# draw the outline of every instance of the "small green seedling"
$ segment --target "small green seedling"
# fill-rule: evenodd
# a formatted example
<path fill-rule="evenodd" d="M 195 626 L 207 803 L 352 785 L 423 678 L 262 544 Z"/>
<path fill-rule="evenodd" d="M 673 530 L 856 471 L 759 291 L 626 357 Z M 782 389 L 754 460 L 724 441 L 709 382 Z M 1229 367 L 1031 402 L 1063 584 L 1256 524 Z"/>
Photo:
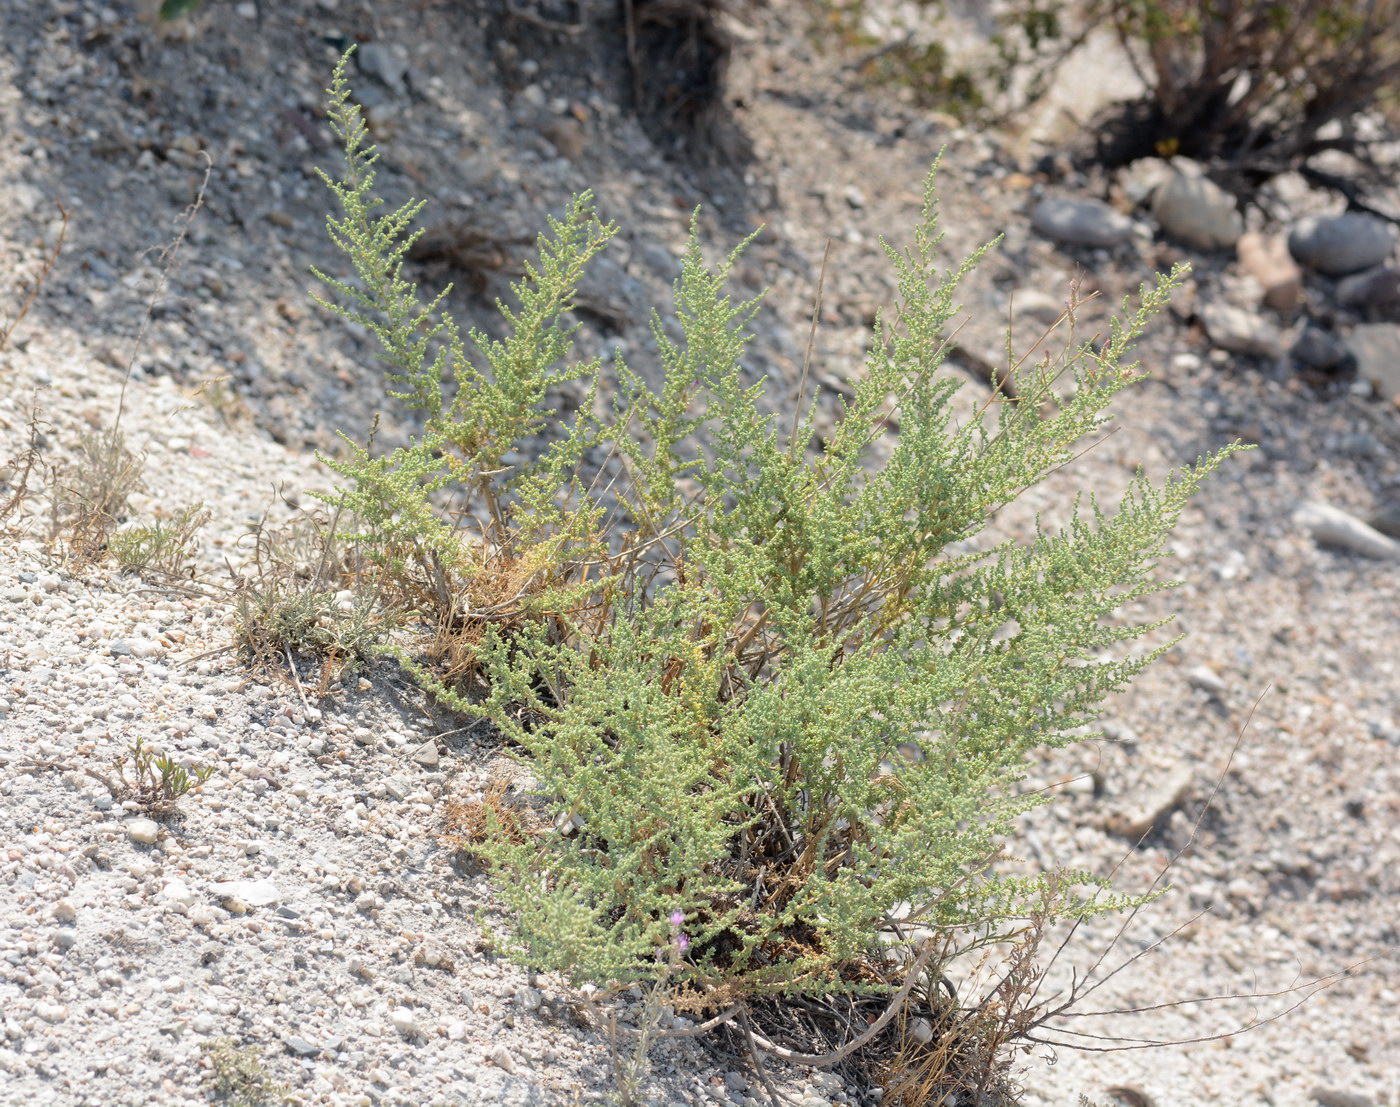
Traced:
<path fill-rule="evenodd" d="M 134 801 L 148 814 L 156 818 L 168 817 L 174 812 L 177 801 L 193 788 L 206 782 L 215 772 L 214 767 L 195 765 L 187 769 L 166 755 L 157 753 L 146 746 L 143 738 L 138 738 L 129 748 L 130 756 L 119 756 L 114 763 L 118 773 L 115 778 L 89 768 L 87 774 L 105 785 L 119 802 Z"/>

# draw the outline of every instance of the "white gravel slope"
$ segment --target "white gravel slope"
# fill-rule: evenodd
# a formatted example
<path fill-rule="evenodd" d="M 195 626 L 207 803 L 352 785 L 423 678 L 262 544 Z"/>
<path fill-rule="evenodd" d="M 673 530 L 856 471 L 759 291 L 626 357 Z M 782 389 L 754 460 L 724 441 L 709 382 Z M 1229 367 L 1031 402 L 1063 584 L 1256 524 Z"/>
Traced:
<path fill-rule="evenodd" d="M 364 681 L 311 710 L 290 682 L 257 680 L 230 655 L 188 662 L 228 643 L 228 605 L 157 587 L 100 568 L 70 576 L 36 539 L 0 543 L 0 844 L 0 1104 L 180 1104 L 204 1101 L 203 1043 L 227 1037 L 264 1045 L 268 1070 L 308 1104 L 564 1103 L 607 1083 L 605 1041 L 579 1021 L 551 981 L 536 982 L 490 952 L 481 924 L 499 924 L 482 878 L 459 873 L 441 842 L 440 797 L 483 776 L 493 754 L 459 735 L 438 741 L 412 690 Z M 264 512 L 273 485 L 323 478 L 314 465 L 254 436 L 230 436 L 170 385 L 135 383 L 128 395 L 125 425 L 147 445 L 149 496 L 170 507 L 202 499 L 215 514 L 207 532 L 236 537 Z M 122 807 L 85 769 L 113 776 L 113 760 L 139 739 L 186 762 L 217 767 L 214 778 L 180 802 L 180 817 L 161 827 Z M 77 351 L 37 341 L 3 363 L 10 392 L 0 403 L 0 444 L 13 453 L 22 424 L 15 397 L 37 382 L 111 412 L 120 376 Z M 54 416 L 56 440 L 69 440 L 83 409 Z M 698 1067 L 675 1090 L 715 1074 Z"/>

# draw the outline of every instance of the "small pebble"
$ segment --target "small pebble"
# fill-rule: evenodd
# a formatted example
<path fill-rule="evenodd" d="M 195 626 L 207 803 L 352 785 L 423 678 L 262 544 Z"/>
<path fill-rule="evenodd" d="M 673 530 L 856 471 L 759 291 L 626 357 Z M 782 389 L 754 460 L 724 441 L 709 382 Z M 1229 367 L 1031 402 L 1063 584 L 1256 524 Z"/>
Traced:
<path fill-rule="evenodd" d="M 301 1057 L 310 1057 L 315 1056 L 322 1052 L 321 1047 L 314 1044 L 301 1037 L 290 1035 L 282 1038 L 283 1045 L 293 1055 Z"/>
<path fill-rule="evenodd" d="M 489 1055 L 490 1061 L 503 1071 L 513 1075 L 517 1073 L 518 1069 L 517 1063 L 509 1050 L 503 1045 L 497 1045 Z"/>
<path fill-rule="evenodd" d="M 1313 1100 L 1321 1107 L 1376 1107 L 1375 1100 L 1368 1096 L 1329 1086 L 1316 1086 L 1311 1093 Z"/>
<path fill-rule="evenodd" d="M 196 901 L 197 895 L 183 880 L 175 879 L 166 883 L 161 893 L 161 897 L 172 902 L 188 906 Z"/>
<path fill-rule="evenodd" d="M 215 895 L 229 902 L 237 901 L 245 905 L 244 910 L 248 907 L 256 907 L 267 906 L 278 903 L 283 897 L 280 891 L 272 882 L 265 879 L 253 880 L 227 881 L 214 884 L 211 890 Z"/>
<path fill-rule="evenodd" d="M 403 1007 L 393 1008 L 390 1014 L 390 1021 L 395 1030 L 400 1034 L 411 1037 L 421 1035 L 422 1031 L 415 1015 L 411 1010 Z"/>
<path fill-rule="evenodd" d="M 413 761 L 426 768 L 434 768 L 439 765 L 440 757 L 434 739 L 423 743 L 414 749 L 410 756 Z"/>
<path fill-rule="evenodd" d="M 156 842 L 159 835 L 160 827 L 155 821 L 148 818 L 136 818 L 126 823 L 126 830 L 129 838 L 134 842 L 141 844 L 151 844 Z"/>
<path fill-rule="evenodd" d="M 1227 688 L 1226 682 L 1212 669 L 1205 665 L 1198 665 L 1190 670 L 1187 674 L 1187 679 L 1192 686 L 1215 695 L 1223 693 Z"/>

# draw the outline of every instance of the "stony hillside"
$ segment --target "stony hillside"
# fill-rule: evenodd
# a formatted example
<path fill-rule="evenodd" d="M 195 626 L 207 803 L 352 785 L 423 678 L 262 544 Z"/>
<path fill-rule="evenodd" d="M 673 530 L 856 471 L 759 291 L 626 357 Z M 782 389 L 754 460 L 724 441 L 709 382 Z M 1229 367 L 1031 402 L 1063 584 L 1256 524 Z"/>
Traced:
<path fill-rule="evenodd" d="M 1188 260 L 1194 275 L 1140 351 L 1150 379 L 1123 394 L 1119 431 L 998 520 L 1008 536 L 1061 522 L 1075 489 L 1097 489 L 1109 504 L 1140 466 L 1157 477 L 1236 437 L 1256 445 L 1211 481 L 1178 528 L 1170 571 L 1187 582 L 1142 606 L 1187 635 L 1104 719 L 1105 737 L 1037 763 L 1033 780 L 1064 794 L 1029 820 L 1011 850 L 1030 864 L 1113 870 L 1125 890 L 1145 889 L 1171 860 L 1171 890 L 1117 937 L 1114 919 L 1080 930 L 1059 956 L 1050 986 L 1090 972 L 1108 980 L 1046 1038 L 1091 1046 L 1183 1043 L 1100 1052 L 1037 1044 L 1019 1062 L 1025 1102 L 1390 1107 L 1400 1102 L 1400 836 L 1400 543 L 1400 307 L 1394 230 L 1304 182 L 1285 176 L 1245 215 L 1182 167 L 1142 163 L 1110 177 L 1060 157 L 1074 79 L 1018 124 L 983 131 L 855 81 L 848 56 L 816 49 L 806 6 L 790 0 L 742 6 L 712 27 L 659 18 L 628 38 L 621 5 L 520 0 L 209 2 L 190 19 L 162 27 L 143 3 L 0 1 L 0 334 L 63 246 L 0 356 L 0 463 L 0 505 L 21 485 L 27 448 L 37 460 L 0 547 L 0 1104 L 184 1104 L 210 1101 L 420 1105 L 604 1103 L 617 1087 L 603 1015 L 553 977 L 531 977 L 497 954 L 492 935 L 508 925 L 486 880 L 440 838 L 451 800 L 476 797 L 508 762 L 496 740 L 445 715 L 390 666 L 325 685 L 251 668 L 229 648 L 239 580 L 256 576 L 262 535 L 293 533 L 332 476 L 315 457 L 385 414 L 381 443 L 411 431 L 387 403 L 368 337 L 314 306 L 307 266 L 344 271 L 323 230 L 329 202 L 314 170 L 334 163 L 322 92 L 342 47 L 360 42 L 352 79 L 381 148 L 385 197 L 429 199 L 415 275 L 455 283 L 453 310 L 486 329 L 544 218 L 585 187 L 623 231 L 583 287 L 578 350 L 656 373 L 648 311 L 665 311 L 692 211 L 717 257 L 761 224 L 736 273 L 740 294 L 769 289 L 746 367 L 780 406 L 798 388 L 818 279 L 823 287 L 812 365 L 829 420 L 860 367 L 874 313 L 894 295 L 878 236 L 909 233 L 927 166 L 946 147 L 939 183 L 949 265 L 998 235 L 1002 243 L 967 283 L 950 365 L 977 399 L 1006 358 L 1004 332 L 1026 353 L 1077 287 L 1084 333 L 1153 273 Z M 133 524 L 203 503 L 194 582 L 180 585 L 62 559 L 49 542 L 51 500 L 92 470 L 81 443 L 117 420 L 143 464 L 127 510 Z M 756 1105 L 768 1094 L 732 1040 L 680 1037 L 655 1047 L 644 1102 Z M 135 740 L 216 771 L 160 823 L 123 798 L 113 763 Z M 822 1073 L 769 1062 L 774 1089 L 805 1107 L 876 1100 L 852 1072 Z M 1113 67 L 1079 59 L 1085 88 L 1115 88 Z M 1400 213 L 1397 190 L 1373 202 Z"/>

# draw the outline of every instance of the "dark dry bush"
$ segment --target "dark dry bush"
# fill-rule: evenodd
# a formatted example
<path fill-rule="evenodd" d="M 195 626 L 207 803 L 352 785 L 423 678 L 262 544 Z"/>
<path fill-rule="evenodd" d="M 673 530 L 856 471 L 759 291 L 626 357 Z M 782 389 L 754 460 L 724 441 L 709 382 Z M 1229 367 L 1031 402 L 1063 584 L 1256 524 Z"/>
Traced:
<path fill-rule="evenodd" d="M 1256 182 L 1304 165 L 1311 157 L 1331 149 L 1364 156 L 1366 144 L 1356 131 L 1357 117 L 1376 108 L 1400 76 L 1400 3 L 1395 0 L 1290 0 L 1286 3 L 1251 0 L 1092 0 L 1085 18 L 1112 24 L 1149 91 L 1143 99 L 1113 107 L 1087 132 L 1098 161 L 1110 167 L 1148 156 L 1184 155 L 1235 171 L 1245 182 Z"/>

